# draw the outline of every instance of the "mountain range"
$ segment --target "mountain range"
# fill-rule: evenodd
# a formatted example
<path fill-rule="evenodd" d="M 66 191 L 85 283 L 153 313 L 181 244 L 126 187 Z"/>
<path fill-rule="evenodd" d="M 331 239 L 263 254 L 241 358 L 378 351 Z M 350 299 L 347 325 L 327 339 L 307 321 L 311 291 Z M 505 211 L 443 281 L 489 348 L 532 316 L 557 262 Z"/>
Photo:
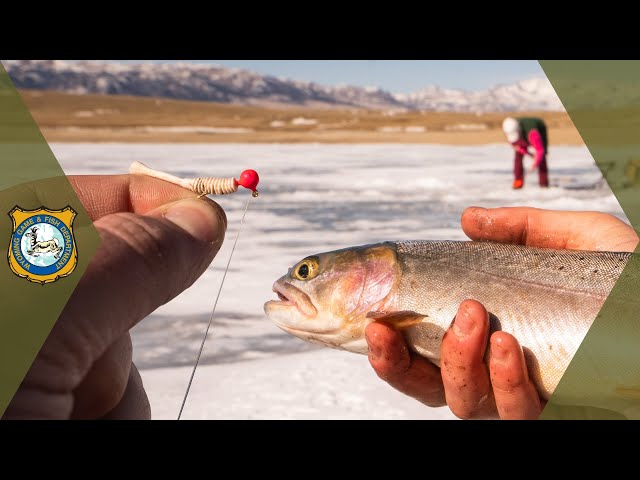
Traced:
<path fill-rule="evenodd" d="M 545 77 L 528 79 L 516 83 L 496 86 L 485 90 L 470 91 L 429 86 L 413 93 L 394 93 L 375 87 L 343 86 L 329 86 L 259 74 L 254 72 L 217 65 L 183 63 L 161 64 L 146 63 L 136 64 L 124 64 L 90 61 L 30 60 L 5 60 L 3 64 L 16 87 L 23 89 L 55 90 L 75 94 L 92 94 L 127 95 L 262 106 L 333 108 L 362 108 L 366 109 L 473 112 L 530 111 L 540 110 L 553 111 L 564 110 L 562 105 L 549 81 Z"/>

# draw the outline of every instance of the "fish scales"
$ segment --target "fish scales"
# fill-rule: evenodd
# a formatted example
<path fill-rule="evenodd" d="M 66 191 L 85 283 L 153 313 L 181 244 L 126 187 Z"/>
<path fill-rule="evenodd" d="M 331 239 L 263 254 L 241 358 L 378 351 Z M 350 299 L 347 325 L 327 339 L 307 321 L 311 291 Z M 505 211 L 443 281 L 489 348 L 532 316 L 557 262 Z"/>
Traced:
<path fill-rule="evenodd" d="M 629 258 L 628 253 L 557 250 L 486 242 L 430 241 L 394 242 L 401 271 L 397 309 L 419 312 L 428 317 L 422 325 L 409 329 L 405 334 L 413 350 L 439 364 L 442 337 L 454 318 L 460 303 L 465 299 L 472 298 L 482 303 L 492 315 L 491 331 L 502 330 L 514 335 L 522 345 L 530 374 L 544 398 L 549 398 L 621 273 Z"/>

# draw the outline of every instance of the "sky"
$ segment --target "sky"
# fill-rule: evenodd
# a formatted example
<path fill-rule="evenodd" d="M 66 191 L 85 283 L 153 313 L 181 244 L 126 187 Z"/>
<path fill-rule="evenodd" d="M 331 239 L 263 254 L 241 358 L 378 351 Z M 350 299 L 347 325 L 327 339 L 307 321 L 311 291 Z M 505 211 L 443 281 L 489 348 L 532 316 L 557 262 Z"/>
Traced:
<path fill-rule="evenodd" d="M 415 91 L 429 85 L 468 90 L 479 90 L 506 83 L 511 83 L 533 77 L 543 77 L 544 73 L 536 60 L 339 60 L 190 60 L 186 62 L 216 64 L 255 71 L 259 73 L 305 81 L 311 81 L 325 85 L 377 86 L 393 92 L 404 93 Z M 129 63 L 149 62 L 160 63 L 172 63 L 178 60 L 129 60 L 116 62 Z"/>

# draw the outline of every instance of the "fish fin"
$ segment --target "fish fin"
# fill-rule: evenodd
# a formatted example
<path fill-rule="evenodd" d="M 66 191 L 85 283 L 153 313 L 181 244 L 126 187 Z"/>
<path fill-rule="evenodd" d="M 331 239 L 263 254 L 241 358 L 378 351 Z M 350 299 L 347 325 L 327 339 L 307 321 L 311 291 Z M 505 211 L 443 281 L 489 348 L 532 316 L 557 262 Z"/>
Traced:
<path fill-rule="evenodd" d="M 375 321 L 379 321 L 390 324 L 392 326 L 397 330 L 403 330 L 419 324 L 427 317 L 424 315 L 411 311 L 402 311 L 388 312 L 374 311 L 368 313 L 366 317 L 374 320 Z"/>

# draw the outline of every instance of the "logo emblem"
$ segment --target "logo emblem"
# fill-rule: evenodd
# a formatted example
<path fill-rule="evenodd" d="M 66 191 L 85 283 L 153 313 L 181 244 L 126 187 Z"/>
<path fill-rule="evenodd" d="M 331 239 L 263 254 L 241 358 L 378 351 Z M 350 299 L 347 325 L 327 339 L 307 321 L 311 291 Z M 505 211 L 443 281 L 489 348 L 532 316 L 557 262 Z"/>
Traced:
<path fill-rule="evenodd" d="M 12 218 L 13 228 L 8 255 L 8 262 L 13 273 L 32 282 L 42 284 L 51 283 L 69 275 L 75 270 L 78 260 L 77 249 L 73 233 L 73 222 L 77 214 L 72 208 L 68 206 L 61 210 L 51 210 L 43 207 L 35 210 L 24 210 L 16 205 L 8 214 Z"/>

